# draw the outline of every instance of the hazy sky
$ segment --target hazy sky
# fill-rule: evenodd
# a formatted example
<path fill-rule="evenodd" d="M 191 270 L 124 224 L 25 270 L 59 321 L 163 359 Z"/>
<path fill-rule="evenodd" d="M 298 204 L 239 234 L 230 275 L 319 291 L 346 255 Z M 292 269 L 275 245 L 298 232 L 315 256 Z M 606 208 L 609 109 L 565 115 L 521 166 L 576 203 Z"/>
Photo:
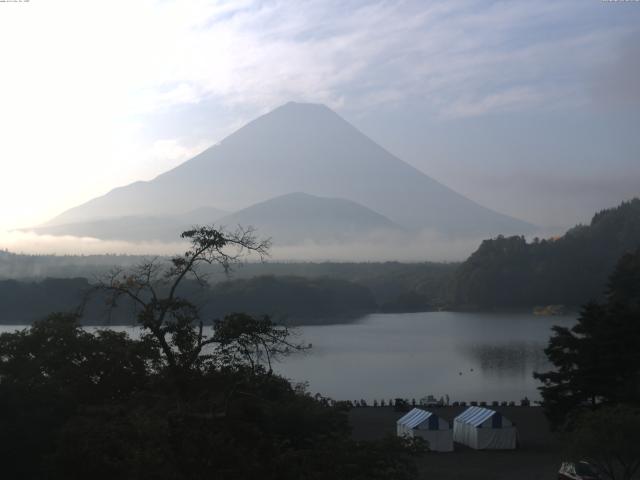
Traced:
<path fill-rule="evenodd" d="M 469 197 L 495 209 L 541 225 L 568 225 L 587 220 L 592 212 L 640 194 L 640 2 L 587 0 L 309 1 L 104 1 L 31 0 L 27 3 L 0 3 L 0 229 L 31 225 L 122 184 L 151 177 L 187 159 L 261 113 L 290 100 L 325 103 L 398 156 Z"/>

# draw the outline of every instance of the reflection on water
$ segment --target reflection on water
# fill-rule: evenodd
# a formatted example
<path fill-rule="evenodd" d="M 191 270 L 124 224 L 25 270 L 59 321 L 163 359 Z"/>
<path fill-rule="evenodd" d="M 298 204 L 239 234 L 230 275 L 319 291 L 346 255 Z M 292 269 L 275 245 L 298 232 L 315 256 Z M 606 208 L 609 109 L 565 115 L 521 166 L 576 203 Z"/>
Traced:
<path fill-rule="evenodd" d="M 448 394 L 452 400 L 476 401 L 519 400 L 526 396 L 531 399 L 539 399 L 538 384 L 532 377 L 533 371 L 545 370 L 549 367 L 543 352 L 554 324 L 571 325 L 576 320 L 568 317 L 538 317 L 527 314 L 488 314 L 453 312 L 425 312 L 408 314 L 378 314 L 366 316 L 355 324 L 305 327 L 300 329 L 301 338 L 313 344 L 313 350 L 307 355 L 288 359 L 277 367 L 281 373 L 296 381 L 309 380 L 311 390 L 339 399 L 359 399 L 420 398 L 430 393 L 438 397 Z"/>
<path fill-rule="evenodd" d="M 506 380 L 517 377 L 524 378 L 533 371 L 544 371 L 552 368 L 543 351 L 547 344 L 539 342 L 513 342 L 508 344 L 500 344 L 492 345 L 488 344 L 464 345 L 459 349 L 462 354 L 478 365 L 484 375 L 500 377 Z"/>
<path fill-rule="evenodd" d="M 448 394 L 452 401 L 459 400 L 470 401 L 519 400 L 525 396 L 533 400 L 539 399 L 538 385 L 532 376 L 533 371 L 543 371 L 549 368 L 543 350 L 551 333 L 551 326 L 556 324 L 571 326 L 576 320 L 568 317 L 538 317 L 526 314 L 488 314 L 453 312 L 425 312 L 408 314 L 371 314 L 353 323 L 302 327 L 298 329 L 298 341 L 313 344 L 310 352 L 290 357 L 276 366 L 278 372 L 296 382 L 308 381 L 312 392 L 318 392 L 336 399 L 361 399 L 420 398 L 433 393 L 437 398 Z M 131 327 L 115 327 L 127 331 L 133 336 L 139 335 L 139 330 Z M 0 327 L 0 331 L 15 330 L 17 327 Z"/>

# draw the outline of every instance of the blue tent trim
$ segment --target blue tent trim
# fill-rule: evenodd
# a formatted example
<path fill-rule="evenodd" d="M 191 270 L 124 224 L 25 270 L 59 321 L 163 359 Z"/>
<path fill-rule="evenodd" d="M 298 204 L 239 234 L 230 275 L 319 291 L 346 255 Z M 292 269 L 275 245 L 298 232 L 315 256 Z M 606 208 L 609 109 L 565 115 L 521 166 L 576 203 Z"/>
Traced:
<path fill-rule="evenodd" d="M 482 424 L 489 418 L 492 418 L 492 428 L 503 428 L 503 417 L 499 412 L 481 407 L 472 406 L 453 419 L 456 422 L 460 422 L 470 424 L 477 428 L 481 428 Z"/>
<path fill-rule="evenodd" d="M 492 428 L 502 428 L 502 415 L 498 412 L 496 412 L 492 417 Z"/>
<path fill-rule="evenodd" d="M 421 425 L 426 424 L 427 429 L 432 430 L 439 430 L 439 420 L 438 416 L 429 411 L 421 410 L 423 409 L 414 408 L 409 412 L 398 420 L 397 423 L 411 429 L 416 428 Z"/>

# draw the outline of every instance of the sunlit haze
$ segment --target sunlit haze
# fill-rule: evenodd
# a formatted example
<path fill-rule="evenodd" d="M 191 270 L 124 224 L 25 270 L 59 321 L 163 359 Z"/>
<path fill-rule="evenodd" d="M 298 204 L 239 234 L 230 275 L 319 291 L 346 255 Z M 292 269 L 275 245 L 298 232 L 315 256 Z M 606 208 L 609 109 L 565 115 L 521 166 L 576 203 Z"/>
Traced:
<path fill-rule="evenodd" d="M 0 229 L 32 226 L 118 186 L 149 179 L 185 161 L 260 114 L 290 100 L 325 103 L 394 154 L 457 191 L 486 206 L 540 226 L 565 227 L 588 219 L 592 213 L 640 193 L 639 73 L 640 8 L 630 2 L 571 1 L 537 2 L 434 1 L 430 2 L 297 2 L 47 1 L 2 4 L 0 10 L 0 48 L 3 68 L 0 77 L 0 158 L 2 162 L 2 188 L 0 192 Z"/>

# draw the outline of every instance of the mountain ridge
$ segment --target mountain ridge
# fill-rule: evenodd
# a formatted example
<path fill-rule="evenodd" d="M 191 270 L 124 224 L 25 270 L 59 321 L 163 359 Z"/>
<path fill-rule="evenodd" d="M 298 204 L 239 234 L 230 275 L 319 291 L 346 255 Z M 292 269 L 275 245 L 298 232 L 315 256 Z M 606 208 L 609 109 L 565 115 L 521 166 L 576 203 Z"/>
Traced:
<path fill-rule="evenodd" d="M 486 208 L 459 194 L 391 154 L 333 111 L 322 105 L 291 102 L 257 118 L 193 158 L 147 182 L 134 182 L 68 210 L 52 220 L 49 224 L 58 224 L 104 216 L 147 214 L 159 211 L 166 215 L 177 215 L 198 205 L 212 205 L 222 210 L 235 211 L 293 191 L 302 191 L 315 196 L 349 199 L 386 217 L 404 227 L 431 230 L 458 235 L 487 235 L 517 233 L 527 233 L 533 229 L 532 225 Z"/>
<path fill-rule="evenodd" d="M 384 216 L 366 207 L 347 199 L 319 197 L 301 192 L 294 192 L 266 200 L 240 210 L 218 220 L 221 225 L 240 225 L 256 227 L 260 235 L 271 237 L 275 245 L 291 245 L 308 241 L 323 243 L 331 243 L 361 241 L 372 234 L 404 234 L 405 230 Z"/>

